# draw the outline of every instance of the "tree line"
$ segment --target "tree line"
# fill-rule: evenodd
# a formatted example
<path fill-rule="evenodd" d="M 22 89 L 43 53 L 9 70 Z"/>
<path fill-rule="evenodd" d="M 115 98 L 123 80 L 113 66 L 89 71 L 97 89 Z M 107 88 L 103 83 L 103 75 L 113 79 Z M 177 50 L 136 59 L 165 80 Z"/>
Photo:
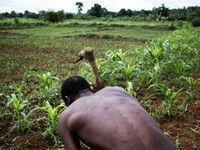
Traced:
<path fill-rule="evenodd" d="M 172 21 L 178 20 L 179 21 L 187 21 L 198 20 L 200 15 L 200 7 L 198 6 L 187 7 L 176 9 L 171 9 L 167 8 L 163 3 L 161 6 L 152 8 L 152 10 L 144 10 L 138 11 L 129 9 L 125 9 L 123 8 L 117 12 L 108 11 L 105 7 L 103 7 L 99 4 L 94 4 L 94 6 L 85 13 L 82 14 L 82 7 L 84 6 L 82 2 L 76 2 L 75 5 L 76 5 L 78 10 L 77 13 L 73 13 L 65 12 L 62 10 L 56 12 L 52 10 L 44 11 L 45 10 L 40 11 L 37 13 L 33 12 L 29 12 L 28 10 L 24 11 L 24 13 L 17 13 L 14 11 L 2 13 L 0 14 L 0 18 L 26 18 L 43 19 L 46 21 L 55 22 L 59 22 L 64 20 L 65 19 L 72 19 L 76 18 L 87 19 L 98 18 L 102 17 L 113 18 L 118 17 L 125 18 L 129 18 L 133 20 L 140 21 L 150 21 L 155 20 L 159 21 L 163 20 L 163 21 L 167 20 Z"/>

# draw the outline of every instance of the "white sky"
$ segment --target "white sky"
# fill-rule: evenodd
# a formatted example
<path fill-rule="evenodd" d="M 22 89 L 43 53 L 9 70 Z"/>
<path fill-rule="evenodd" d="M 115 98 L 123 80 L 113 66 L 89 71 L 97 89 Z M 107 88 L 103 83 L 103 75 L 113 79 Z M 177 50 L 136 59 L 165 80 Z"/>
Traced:
<path fill-rule="evenodd" d="M 38 11 L 43 10 L 48 11 L 49 9 L 53 9 L 54 11 L 63 10 L 66 12 L 71 12 L 76 13 L 77 11 L 77 6 L 74 4 L 77 2 L 82 2 L 84 6 L 83 7 L 83 13 L 87 12 L 87 10 L 91 8 L 96 3 L 100 4 L 101 6 L 106 8 L 109 11 L 114 11 L 118 12 L 122 8 L 134 10 L 139 10 L 143 9 L 148 10 L 152 10 L 152 8 L 160 6 L 163 4 L 167 7 L 171 9 L 174 8 L 181 8 L 191 6 L 200 6 L 200 0 L 120 0 L 91 0 L 0 0 L 0 12 L 10 12 L 13 10 L 17 12 L 23 12 L 26 10 L 31 11 L 29 12 L 34 12 L 38 13 Z"/>

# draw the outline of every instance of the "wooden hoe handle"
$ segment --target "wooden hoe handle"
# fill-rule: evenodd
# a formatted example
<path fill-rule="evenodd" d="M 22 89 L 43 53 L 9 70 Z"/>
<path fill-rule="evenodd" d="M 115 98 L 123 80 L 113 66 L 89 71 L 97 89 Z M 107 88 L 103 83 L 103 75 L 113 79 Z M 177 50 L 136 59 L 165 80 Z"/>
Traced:
<path fill-rule="evenodd" d="M 80 57 L 75 63 L 79 62 L 80 61 L 84 58 L 88 61 L 92 69 L 95 79 L 95 83 L 96 85 L 100 83 L 99 75 L 98 70 L 95 59 L 93 51 L 94 50 L 90 47 L 86 47 L 86 48 L 79 52 L 78 55 Z"/>

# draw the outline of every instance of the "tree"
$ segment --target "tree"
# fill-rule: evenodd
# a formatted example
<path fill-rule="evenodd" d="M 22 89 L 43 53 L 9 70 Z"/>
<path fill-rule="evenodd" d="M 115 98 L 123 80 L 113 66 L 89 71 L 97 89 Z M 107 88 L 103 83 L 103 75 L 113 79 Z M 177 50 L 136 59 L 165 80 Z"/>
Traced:
<path fill-rule="evenodd" d="M 82 10 L 83 4 L 82 2 L 76 2 L 76 6 L 78 7 L 78 14 L 81 14 Z"/>
<path fill-rule="evenodd" d="M 192 20 L 192 24 L 195 28 L 196 27 L 200 26 L 200 18 L 198 17 L 197 17 Z"/>
<path fill-rule="evenodd" d="M 24 11 L 24 16 L 27 18 L 31 17 L 30 16 L 30 12 L 27 10 Z"/>
<path fill-rule="evenodd" d="M 155 15 L 157 20 L 166 20 L 168 18 L 169 14 L 169 8 L 166 8 L 163 3 L 162 6 L 157 8 L 154 8 L 153 11 L 154 15 Z"/>
<path fill-rule="evenodd" d="M 129 9 L 127 11 L 127 15 L 130 17 L 134 16 L 133 15 L 133 11 Z"/>
<path fill-rule="evenodd" d="M 33 12 L 30 12 L 29 18 L 35 18 L 33 19 L 39 18 L 39 15 Z"/>
<path fill-rule="evenodd" d="M 61 10 L 57 12 L 57 18 L 58 22 L 62 22 L 64 20 L 65 16 L 64 10 Z"/>
<path fill-rule="evenodd" d="M 87 12 L 89 15 L 97 17 L 102 17 L 106 15 L 107 15 L 108 12 L 106 8 L 102 8 L 101 5 L 97 4 L 93 4 L 95 5 L 89 10 Z"/>
<path fill-rule="evenodd" d="M 10 16 L 9 12 L 6 12 L 2 14 L 3 16 L 3 17 L 7 18 L 11 17 Z"/>
<path fill-rule="evenodd" d="M 38 14 L 39 18 L 44 18 L 45 17 L 45 13 L 47 13 L 43 10 L 39 11 Z"/>
<path fill-rule="evenodd" d="M 199 18 L 197 17 L 199 16 L 197 7 L 188 7 L 186 11 L 186 17 L 187 21 L 191 21 L 195 18 Z"/>
<path fill-rule="evenodd" d="M 24 18 L 24 14 L 22 13 L 18 13 L 18 17 L 22 18 L 23 16 Z"/>
<path fill-rule="evenodd" d="M 13 18 L 17 17 L 17 13 L 15 11 L 11 11 L 10 17 Z"/>
<path fill-rule="evenodd" d="M 74 18 L 74 14 L 72 13 L 66 13 L 65 16 L 66 19 L 70 19 Z"/>
<path fill-rule="evenodd" d="M 122 9 L 118 12 L 118 16 L 122 17 L 127 16 L 127 12 L 126 9 L 122 8 L 124 9 Z"/>

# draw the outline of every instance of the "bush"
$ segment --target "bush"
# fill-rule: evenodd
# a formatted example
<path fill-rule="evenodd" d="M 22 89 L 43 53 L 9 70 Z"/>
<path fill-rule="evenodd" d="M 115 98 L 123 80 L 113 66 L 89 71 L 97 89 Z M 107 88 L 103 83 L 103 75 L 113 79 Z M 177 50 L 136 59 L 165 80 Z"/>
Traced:
<path fill-rule="evenodd" d="M 54 23 L 62 22 L 64 20 L 65 16 L 64 11 L 63 10 L 56 12 L 55 12 L 51 10 L 47 12 L 45 12 L 44 17 L 45 21 L 48 21 Z"/>
<path fill-rule="evenodd" d="M 66 19 L 73 19 L 74 18 L 74 14 L 70 13 L 66 13 L 65 15 Z"/>
<path fill-rule="evenodd" d="M 19 22 L 20 24 L 19 19 L 15 18 L 14 21 L 15 24 L 19 24 Z"/>
<path fill-rule="evenodd" d="M 192 22 L 193 27 L 197 27 L 200 26 L 200 18 L 197 17 L 193 19 Z"/>

